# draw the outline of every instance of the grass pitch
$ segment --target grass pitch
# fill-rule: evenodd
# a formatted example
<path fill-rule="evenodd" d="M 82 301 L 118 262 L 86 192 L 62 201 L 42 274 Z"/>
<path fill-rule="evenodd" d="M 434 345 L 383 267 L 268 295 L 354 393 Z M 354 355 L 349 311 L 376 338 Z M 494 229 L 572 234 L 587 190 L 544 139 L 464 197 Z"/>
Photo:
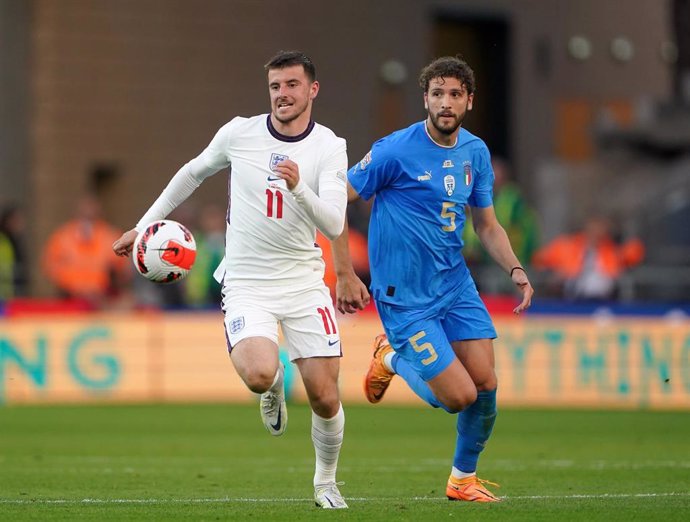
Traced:
<path fill-rule="evenodd" d="M 455 441 L 453 416 L 421 406 L 416 408 L 346 405 L 346 434 L 338 476 L 351 509 L 334 513 L 316 509 L 312 501 L 313 450 L 309 436 L 310 412 L 305 405 L 289 404 L 290 424 L 285 436 L 273 438 L 262 428 L 257 405 L 52 406 L 0 408 L 0 520 L 373 520 L 607 520 L 690 520 L 690 415 L 686 412 L 637 412 L 501 410 L 492 439 L 480 462 L 480 476 L 502 484 L 495 492 L 506 500 L 493 505 L 450 502 L 443 497 Z"/>

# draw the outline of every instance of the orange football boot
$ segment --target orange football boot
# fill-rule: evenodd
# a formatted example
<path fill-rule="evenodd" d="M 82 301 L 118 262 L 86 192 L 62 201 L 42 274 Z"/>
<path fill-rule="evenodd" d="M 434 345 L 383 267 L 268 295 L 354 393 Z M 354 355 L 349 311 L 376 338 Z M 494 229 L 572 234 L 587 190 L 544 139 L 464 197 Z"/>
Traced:
<path fill-rule="evenodd" d="M 446 495 L 449 500 L 456 500 L 482 502 L 500 502 L 501 500 L 484 487 L 484 484 L 500 487 L 498 484 L 473 476 L 462 479 L 458 479 L 450 476 L 447 484 Z"/>
<path fill-rule="evenodd" d="M 375 338 L 373 356 L 367 373 L 364 379 L 364 392 L 367 399 L 370 403 L 376 403 L 380 402 L 392 379 L 395 374 L 387 369 L 384 363 L 384 358 L 386 354 L 393 352 L 393 348 L 390 345 L 385 334 L 381 334 Z"/>

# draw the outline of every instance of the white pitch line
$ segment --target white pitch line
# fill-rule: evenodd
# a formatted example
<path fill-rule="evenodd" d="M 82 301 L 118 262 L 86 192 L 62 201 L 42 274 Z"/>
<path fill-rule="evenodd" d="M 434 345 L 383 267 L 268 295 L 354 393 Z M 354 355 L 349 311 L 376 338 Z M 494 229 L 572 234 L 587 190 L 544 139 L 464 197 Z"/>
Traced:
<path fill-rule="evenodd" d="M 0 499 L 0 504 L 17 504 L 21 505 L 38 504 L 153 504 L 208 503 L 282 503 L 313 502 L 313 498 L 260 498 L 227 497 L 219 498 L 158 499 L 154 498 L 142 499 L 44 499 Z M 680 497 L 690 497 L 690 492 L 669 492 L 661 493 L 600 494 L 546 495 L 506 496 L 500 497 L 505 500 L 536 500 L 563 499 L 567 500 L 592 499 L 639 498 Z M 389 497 L 345 497 L 347 501 L 360 502 L 381 501 L 379 502 L 447 501 L 446 497 L 411 497 L 407 498 Z"/>

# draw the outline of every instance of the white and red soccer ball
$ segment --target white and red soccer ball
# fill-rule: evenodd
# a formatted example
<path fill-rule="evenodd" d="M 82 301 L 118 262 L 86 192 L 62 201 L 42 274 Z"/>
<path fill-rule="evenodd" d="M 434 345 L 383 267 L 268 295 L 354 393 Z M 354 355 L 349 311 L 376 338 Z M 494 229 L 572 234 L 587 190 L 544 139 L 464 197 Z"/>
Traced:
<path fill-rule="evenodd" d="M 171 283 L 185 278 L 193 266 L 196 256 L 196 245 L 193 235 L 184 225 L 172 220 L 159 220 L 151 223 L 137 235 L 133 247 L 133 260 L 136 270 L 147 279 L 156 283 Z"/>

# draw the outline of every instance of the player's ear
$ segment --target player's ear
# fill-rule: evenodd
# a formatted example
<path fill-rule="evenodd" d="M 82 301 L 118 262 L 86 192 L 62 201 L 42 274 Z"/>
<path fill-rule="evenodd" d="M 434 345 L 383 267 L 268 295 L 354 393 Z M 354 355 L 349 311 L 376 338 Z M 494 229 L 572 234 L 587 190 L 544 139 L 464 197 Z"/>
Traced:
<path fill-rule="evenodd" d="M 472 110 L 473 104 L 473 94 L 469 94 L 468 97 L 468 101 L 467 110 L 470 111 Z"/>
<path fill-rule="evenodd" d="M 426 91 L 423 96 L 424 98 L 424 106 L 425 110 L 428 110 L 428 95 Z"/>
<path fill-rule="evenodd" d="M 310 90 L 309 98 L 312 100 L 316 98 L 318 94 L 320 86 L 317 80 L 311 83 Z"/>

